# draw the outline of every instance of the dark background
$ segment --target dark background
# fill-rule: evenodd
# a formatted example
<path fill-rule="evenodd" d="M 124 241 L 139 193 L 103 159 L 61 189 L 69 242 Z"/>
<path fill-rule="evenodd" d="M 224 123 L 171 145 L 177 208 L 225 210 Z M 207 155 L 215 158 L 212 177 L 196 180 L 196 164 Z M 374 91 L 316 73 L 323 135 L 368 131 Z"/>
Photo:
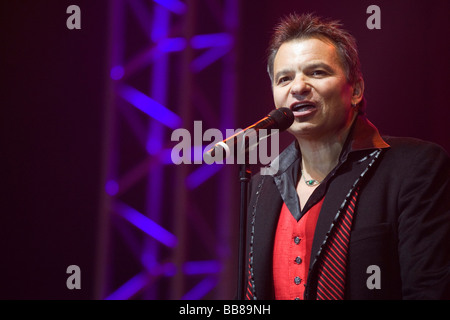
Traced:
<path fill-rule="evenodd" d="M 93 299 L 96 234 L 98 226 L 99 197 L 103 184 L 100 173 L 102 166 L 101 155 L 106 82 L 110 73 L 107 68 L 108 0 L 82 1 L 11 1 L 0 3 L 1 65 L 0 116 L 1 126 L 0 271 L 0 299 Z M 339 19 L 357 37 L 365 80 L 368 117 L 383 134 L 414 137 L 435 142 L 450 150 L 448 91 L 450 63 L 448 43 L 450 2 L 446 0 L 414 1 L 318 1 L 259 0 L 241 2 L 240 29 L 238 43 L 238 86 L 237 125 L 242 127 L 254 122 L 273 106 L 269 82 L 265 69 L 265 51 L 272 28 L 281 16 L 293 11 L 310 12 Z M 82 269 L 82 290 L 67 290 L 66 285 L 66 268 L 73 263 Z M 80 6 L 82 14 L 82 30 L 66 29 L 66 9 L 71 3 Z M 366 7 L 376 3 L 381 9 L 381 30 L 368 30 Z"/>

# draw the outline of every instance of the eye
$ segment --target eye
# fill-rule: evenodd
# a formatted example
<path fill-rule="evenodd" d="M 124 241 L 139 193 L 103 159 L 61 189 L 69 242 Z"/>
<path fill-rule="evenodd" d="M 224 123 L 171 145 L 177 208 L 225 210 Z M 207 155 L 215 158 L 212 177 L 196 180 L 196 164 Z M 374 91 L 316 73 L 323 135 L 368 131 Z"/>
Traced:
<path fill-rule="evenodd" d="M 326 71 L 319 69 L 315 70 L 313 70 L 311 74 L 313 75 L 311 76 L 320 77 L 327 75 Z"/>
<path fill-rule="evenodd" d="M 278 85 L 282 84 L 289 81 L 290 79 L 290 77 L 288 76 L 282 76 L 284 77 L 280 77 L 277 82 Z"/>

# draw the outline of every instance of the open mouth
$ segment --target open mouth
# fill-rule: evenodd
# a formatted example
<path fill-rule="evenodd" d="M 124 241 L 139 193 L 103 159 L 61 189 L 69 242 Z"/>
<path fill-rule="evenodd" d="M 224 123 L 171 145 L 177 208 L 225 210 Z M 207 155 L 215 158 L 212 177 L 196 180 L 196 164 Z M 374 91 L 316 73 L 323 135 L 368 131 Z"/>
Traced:
<path fill-rule="evenodd" d="M 293 110 L 294 116 L 298 116 L 308 114 L 316 109 L 316 107 L 314 103 L 310 102 L 301 102 L 299 103 L 292 104 L 291 107 L 292 112 Z"/>

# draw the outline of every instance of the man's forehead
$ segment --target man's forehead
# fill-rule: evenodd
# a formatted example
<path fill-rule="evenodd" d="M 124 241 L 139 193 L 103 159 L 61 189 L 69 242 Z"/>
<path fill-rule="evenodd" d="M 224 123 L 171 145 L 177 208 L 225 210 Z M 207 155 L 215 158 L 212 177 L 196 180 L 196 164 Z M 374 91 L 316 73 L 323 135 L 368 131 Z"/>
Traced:
<path fill-rule="evenodd" d="M 281 45 L 275 57 L 274 64 L 275 69 L 287 67 L 289 65 L 295 65 L 300 62 L 301 62 L 303 66 L 321 63 L 330 64 L 339 63 L 339 56 L 335 47 L 331 42 L 316 38 L 311 38 L 307 39 L 297 39 L 286 42 Z"/>

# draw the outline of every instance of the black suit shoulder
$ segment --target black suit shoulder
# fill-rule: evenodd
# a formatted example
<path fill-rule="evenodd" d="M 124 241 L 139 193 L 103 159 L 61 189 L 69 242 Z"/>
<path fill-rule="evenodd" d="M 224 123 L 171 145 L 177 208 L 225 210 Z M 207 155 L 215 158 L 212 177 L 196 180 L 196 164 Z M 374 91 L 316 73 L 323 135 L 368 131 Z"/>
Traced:
<path fill-rule="evenodd" d="M 391 153 L 395 153 L 401 155 L 405 155 L 424 154 L 422 153 L 429 154 L 438 155 L 444 157 L 449 157 L 448 153 L 439 145 L 435 143 L 415 138 L 407 137 L 401 137 L 383 136 L 383 138 L 391 147 Z"/>
<path fill-rule="evenodd" d="M 382 137 L 391 147 L 385 151 L 383 163 L 390 166 L 392 170 L 398 170 L 398 173 L 405 172 L 412 175 L 419 174 L 425 174 L 428 169 L 430 173 L 434 172 L 448 179 L 450 176 L 450 158 L 448 154 L 440 145 L 427 141 L 415 138 L 403 137 Z"/>

